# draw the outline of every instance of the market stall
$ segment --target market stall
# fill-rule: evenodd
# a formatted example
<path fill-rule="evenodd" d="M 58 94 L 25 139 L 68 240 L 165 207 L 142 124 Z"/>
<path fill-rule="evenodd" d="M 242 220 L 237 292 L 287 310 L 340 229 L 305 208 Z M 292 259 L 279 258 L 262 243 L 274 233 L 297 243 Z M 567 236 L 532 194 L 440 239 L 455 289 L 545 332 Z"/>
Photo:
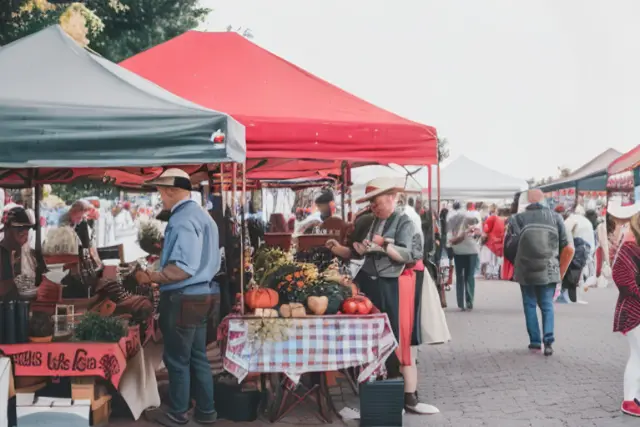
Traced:
<path fill-rule="evenodd" d="M 3 47 L 0 55 L 0 187 L 35 187 L 35 210 L 37 219 L 41 184 L 70 182 L 77 177 L 90 177 L 133 187 L 161 174 L 165 165 L 176 165 L 193 174 L 195 179 L 212 176 L 221 162 L 245 162 L 244 127 L 226 114 L 207 109 L 180 98 L 80 47 L 57 25 Z M 60 228 L 70 244 L 54 244 L 50 255 L 64 255 L 64 264 L 56 266 L 43 257 L 39 223 L 29 225 L 26 213 L 20 221 L 5 218 L 5 235 L 13 226 L 36 228 L 36 252 L 18 248 L 11 257 L 22 261 L 20 268 L 12 266 L 12 277 L 18 296 L 3 292 L 0 299 L 0 352 L 13 361 L 14 392 L 20 395 L 38 392 L 51 384 L 51 378 L 72 378 L 72 399 L 92 403 L 87 408 L 96 424 L 109 418 L 110 389 L 119 390 L 137 420 L 144 408 L 160 404 L 153 366 L 149 375 L 145 344 L 154 343 L 158 291 L 152 286 L 139 286 L 130 280 L 136 264 L 109 268 L 101 263 L 106 257 L 122 261 L 120 247 L 108 248 L 95 254 L 85 244 L 85 237 L 90 231 L 85 220 L 90 208 L 81 204 L 79 222 Z M 31 258 L 37 266 L 35 276 L 26 275 L 22 268 Z M 82 294 L 70 297 L 65 293 L 70 289 L 83 290 Z M 63 277 L 62 282 L 55 282 L 53 277 Z M 64 274 L 56 275 L 58 267 Z"/>
<path fill-rule="evenodd" d="M 618 199 L 624 205 L 630 205 L 640 200 L 640 144 L 630 151 L 622 155 L 611 163 L 607 170 L 608 175 L 607 182 L 607 190 L 611 199 Z"/>
<path fill-rule="evenodd" d="M 596 208 L 604 205 L 606 197 L 607 183 L 607 168 L 609 164 L 619 157 L 621 153 L 614 149 L 610 148 L 605 151 L 567 176 L 539 187 L 545 194 L 547 200 L 551 206 L 562 205 L 569 209 L 573 209 L 577 204 L 585 208 Z"/>
<path fill-rule="evenodd" d="M 336 176 L 340 177 L 342 200 L 347 201 L 351 167 L 368 164 L 437 165 L 437 137 L 435 129 L 402 118 L 358 98 L 307 72 L 236 34 L 191 31 L 123 61 L 122 65 L 178 95 L 204 106 L 227 111 L 247 127 L 247 179 L 263 180 L 320 179 Z M 291 270 L 282 280 L 274 282 L 276 275 L 259 271 L 261 251 L 242 264 L 255 275 L 241 291 L 236 317 L 229 317 L 222 328 L 220 337 L 226 344 L 223 354 L 225 366 L 241 378 L 248 372 L 256 374 L 290 373 L 289 379 L 295 386 L 275 380 L 269 382 L 277 397 L 284 395 L 286 390 L 296 393 L 299 401 L 321 390 L 323 371 L 364 365 L 374 368 L 380 365 L 395 346 L 395 340 L 383 326 L 385 315 L 364 315 L 359 320 L 336 317 L 338 310 L 346 311 L 367 302 L 351 291 L 352 303 L 342 306 L 348 295 L 338 296 L 351 288 L 337 280 L 326 286 L 317 284 L 317 279 L 304 275 L 312 269 L 301 265 L 313 263 L 319 277 L 328 267 L 325 255 L 294 259 L 292 255 L 282 268 Z M 314 359 L 330 347 L 349 344 L 338 338 L 351 332 L 368 330 L 362 337 L 371 342 L 360 356 L 337 352 L 328 354 L 337 361 L 328 364 Z M 331 300 L 324 292 L 332 292 L 333 310 L 316 311 L 315 298 Z M 270 406 L 270 419 L 276 419 L 286 413 L 287 402 Z M 329 237 L 328 233 L 302 237 L 317 240 L 312 246 L 318 247 Z M 326 406 L 327 394 L 315 397 L 321 407 Z M 297 381 L 299 375 L 308 371 L 314 379 Z M 232 67 L 220 66 L 219 57 L 236 65 Z M 277 337 L 287 336 L 274 342 L 272 328 L 278 329 Z M 363 381 L 370 375 L 354 376 L 356 381 Z M 266 337 L 255 338 L 258 328 Z M 237 395 L 235 403 L 248 401 Z M 252 301 L 256 296 L 261 302 L 258 307 Z M 328 414 L 323 410 L 322 420 L 328 421 Z M 245 407 L 242 413 L 252 413 L 251 408 Z M 238 393 L 242 393 L 242 385 L 236 384 Z M 320 294 L 308 295 L 306 290 Z"/>

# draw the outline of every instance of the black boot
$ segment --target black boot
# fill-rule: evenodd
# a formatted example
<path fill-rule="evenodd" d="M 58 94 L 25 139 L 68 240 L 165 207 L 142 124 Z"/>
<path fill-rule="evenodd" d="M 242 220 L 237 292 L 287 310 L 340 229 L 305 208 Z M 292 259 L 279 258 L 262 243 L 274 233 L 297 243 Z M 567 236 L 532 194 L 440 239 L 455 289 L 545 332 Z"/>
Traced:
<path fill-rule="evenodd" d="M 544 354 L 545 356 L 549 356 L 553 355 L 553 349 L 551 344 L 545 344 L 544 350 Z"/>

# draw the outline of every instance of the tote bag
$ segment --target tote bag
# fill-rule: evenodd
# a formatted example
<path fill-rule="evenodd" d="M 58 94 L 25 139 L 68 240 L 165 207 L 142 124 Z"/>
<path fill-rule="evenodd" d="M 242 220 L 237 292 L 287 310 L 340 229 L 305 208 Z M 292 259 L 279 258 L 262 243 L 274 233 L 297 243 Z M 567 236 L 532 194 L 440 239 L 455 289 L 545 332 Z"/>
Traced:
<path fill-rule="evenodd" d="M 424 279 L 422 288 L 421 303 L 421 324 L 422 342 L 426 344 L 441 344 L 450 341 L 451 337 L 446 318 L 445 313 L 441 306 L 441 303 L 435 283 L 429 274 L 424 274 Z"/>

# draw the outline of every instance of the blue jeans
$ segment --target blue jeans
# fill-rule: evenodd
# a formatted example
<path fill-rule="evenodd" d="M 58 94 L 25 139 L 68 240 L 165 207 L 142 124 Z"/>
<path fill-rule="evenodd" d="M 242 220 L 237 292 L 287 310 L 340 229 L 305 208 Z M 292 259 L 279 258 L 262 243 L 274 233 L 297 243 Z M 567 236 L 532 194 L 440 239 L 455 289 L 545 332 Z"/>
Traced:
<path fill-rule="evenodd" d="M 554 315 L 553 298 L 555 291 L 556 284 L 551 284 L 542 286 L 530 285 L 521 285 L 521 289 L 526 325 L 530 340 L 531 345 L 552 344 L 554 341 Z M 539 306 L 542 314 L 543 337 L 541 339 L 537 313 L 537 306 Z"/>
<path fill-rule="evenodd" d="M 473 307 L 475 288 L 475 275 L 478 262 L 478 254 L 460 255 L 454 255 L 454 260 L 456 275 L 456 290 L 457 304 L 460 309 Z"/>
<path fill-rule="evenodd" d="M 179 291 L 163 292 L 160 299 L 159 310 L 160 317 L 159 321 L 164 341 L 163 361 L 167 369 L 169 380 L 169 412 L 179 416 L 184 415 L 190 408 L 191 395 L 196 401 L 196 416 L 200 414 L 204 416 L 215 413 L 213 379 L 206 351 L 207 321 L 215 310 L 216 301 L 219 308 L 219 295 L 185 295 Z M 193 388 L 191 383 L 193 378 Z"/>

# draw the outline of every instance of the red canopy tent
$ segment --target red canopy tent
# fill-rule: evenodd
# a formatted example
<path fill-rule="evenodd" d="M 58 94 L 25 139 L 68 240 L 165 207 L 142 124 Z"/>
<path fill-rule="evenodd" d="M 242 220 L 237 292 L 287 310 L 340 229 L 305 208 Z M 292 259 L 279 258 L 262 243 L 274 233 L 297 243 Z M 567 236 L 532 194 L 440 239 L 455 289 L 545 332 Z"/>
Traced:
<path fill-rule="evenodd" d="M 180 96 L 203 106 L 227 112 L 246 126 L 248 178 L 269 179 L 304 178 L 338 172 L 341 160 L 364 164 L 368 163 L 428 165 L 437 163 L 437 136 L 434 128 L 407 120 L 356 97 L 273 54 L 234 32 L 214 33 L 191 31 L 123 61 L 120 65 Z M 299 159 L 275 162 L 271 159 Z M 270 159 L 260 163 L 250 159 Z"/>
<path fill-rule="evenodd" d="M 609 175 L 611 175 L 633 169 L 639 165 L 640 165 L 640 144 L 633 149 L 619 157 L 610 164 L 607 171 Z"/>

